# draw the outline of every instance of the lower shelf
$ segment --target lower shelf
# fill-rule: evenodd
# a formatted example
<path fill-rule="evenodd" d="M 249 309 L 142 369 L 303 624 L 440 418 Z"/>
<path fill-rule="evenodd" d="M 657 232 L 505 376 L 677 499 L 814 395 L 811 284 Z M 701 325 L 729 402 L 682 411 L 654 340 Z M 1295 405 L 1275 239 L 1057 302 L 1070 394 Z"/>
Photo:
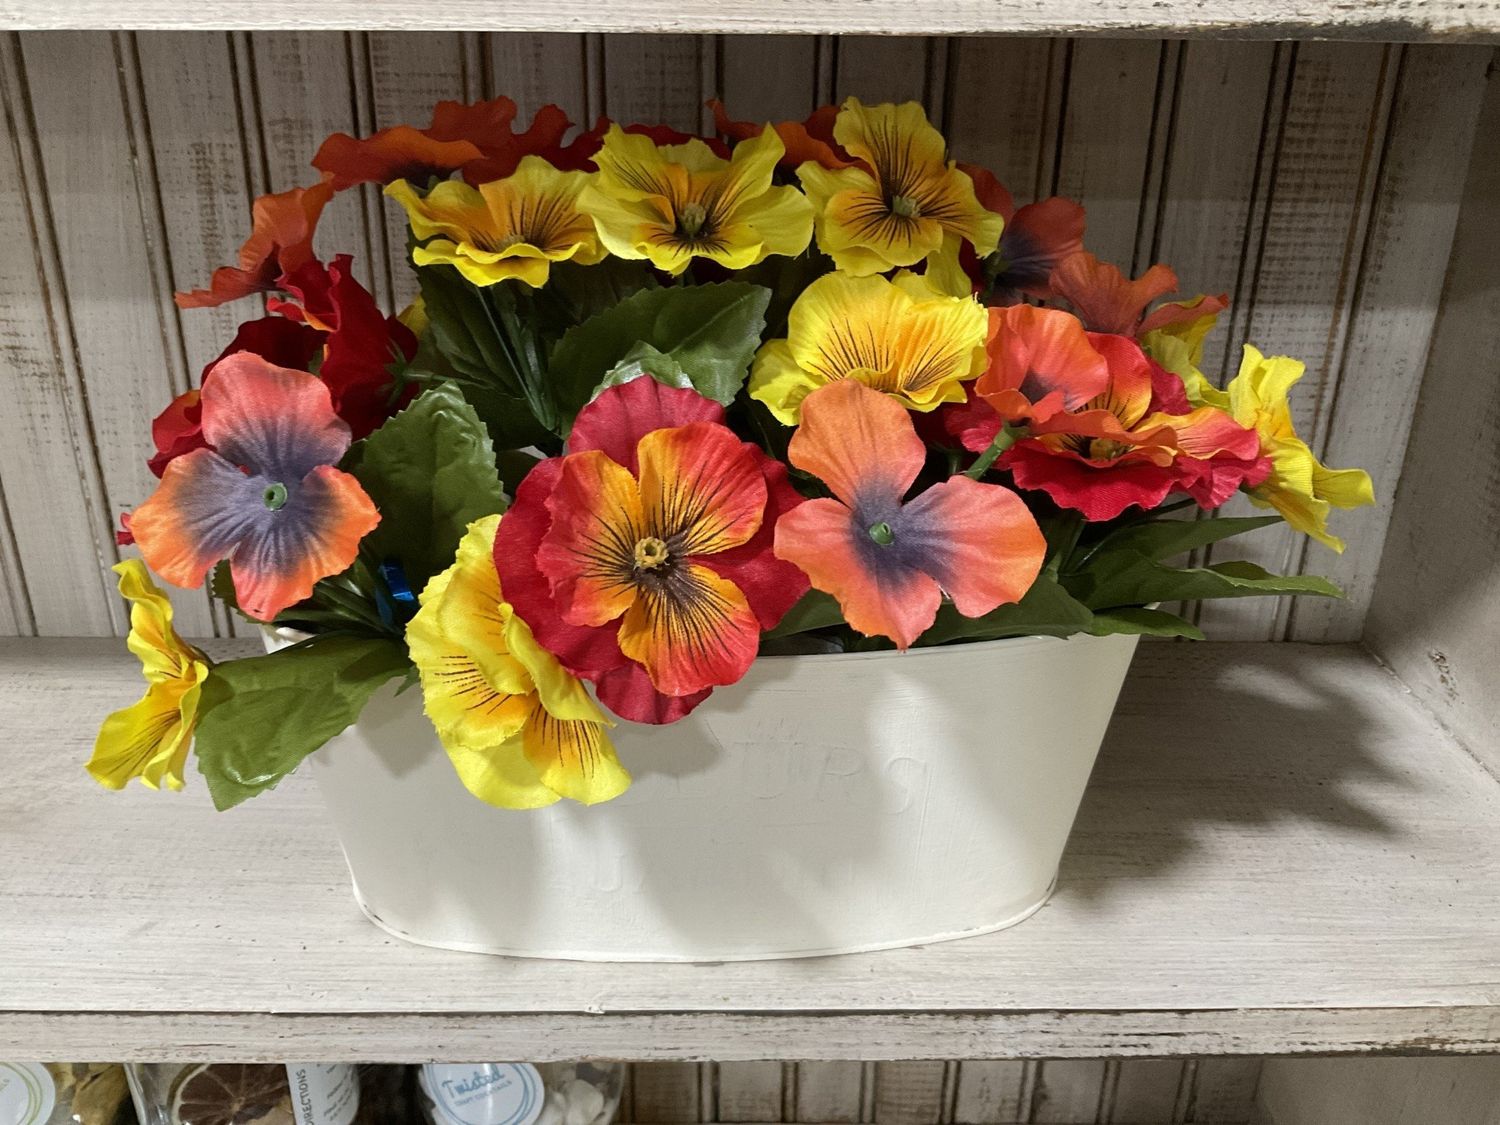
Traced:
<path fill-rule="evenodd" d="M 96 791 L 82 771 L 99 718 L 137 694 L 140 674 L 118 641 L 19 641 L 0 644 L 0 771 L 0 1057 L 258 1061 L 311 1058 L 405 1061 L 606 1056 L 646 1059 L 1061 1058 L 1327 1052 L 1465 1053 L 1500 1049 L 1500 786 L 1378 663 L 1357 647 L 1153 644 L 1141 647 L 1069 848 L 1056 897 L 1028 923 L 1001 933 L 916 949 L 788 962 L 627 966 L 510 960 L 414 948 L 383 935 L 360 916 L 314 788 L 295 779 L 232 814 L 214 815 L 196 775 L 186 795 Z"/>

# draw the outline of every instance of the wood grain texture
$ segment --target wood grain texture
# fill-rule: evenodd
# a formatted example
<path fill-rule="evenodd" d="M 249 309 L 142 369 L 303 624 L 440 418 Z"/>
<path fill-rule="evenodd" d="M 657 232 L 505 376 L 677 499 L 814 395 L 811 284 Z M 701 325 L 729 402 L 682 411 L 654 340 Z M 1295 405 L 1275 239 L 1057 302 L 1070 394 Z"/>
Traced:
<path fill-rule="evenodd" d="M 1496 636 L 1500 634 L 1500 584 L 1495 581 L 1495 559 L 1500 556 L 1500 390 L 1495 357 L 1500 354 L 1500 265 L 1490 248 L 1500 221 L 1500 155 L 1493 144 L 1478 145 L 1464 192 L 1451 263 L 1366 634 L 1369 643 L 1411 687 L 1500 777 L 1500 752 L 1493 735 L 1500 727 L 1500 708 L 1495 691 Z M 1500 82 L 1491 76 L 1478 135 L 1490 138 L 1500 133 Z"/>
<path fill-rule="evenodd" d="M 965 161 L 979 164 L 993 171 L 1023 205 L 1051 193 L 1057 156 L 1057 128 L 1070 44 L 1061 40 L 965 38 L 952 41 L 947 69 L 949 96 L 945 131 L 952 151 Z M 983 90 L 984 96 L 971 96 L 965 92 Z"/>
<path fill-rule="evenodd" d="M 1013 1060 L 995 1061 L 967 1060 L 960 1063 L 954 1114 L 956 1125 L 995 1125 L 1023 1121 L 1029 1110 L 1036 1069 L 1034 1064 Z"/>
<path fill-rule="evenodd" d="M 717 88 L 716 59 L 713 40 L 695 35 L 643 37 L 610 37 L 603 44 L 604 113 L 622 123 L 664 124 L 686 132 L 698 133 L 709 124 L 705 102 Z"/>
<path fill-rule="evenodd" d="M 1031 1122 L 1071 1125 L 1077 1122 L 1100 1120 L 1106 1063 L 1101 1059 L 1047 1061 L 1040 1065 L 1031 1107 Z"/>
<path fill-rule="evenodd" d="M 774 1122 L 783 1120 L 783 1065 L 780 1061 L 726 1062 L 716 1067 L 715 1096 L 715 1120 L 719 1122 Z"/>
<path fill-rule="evenodd" d="M 0 478 L 5 484 L 5 558 L 19 561 L 24 573 L 14 575 L 8 616 L 17 632 L 51 634 L 109 634 L 124 625 L 106 568 L 116 560 L 111 534 L 113 519 L 101 480 L 57 238 L 57 211 L 73 201 L 52 191 L 43 164 L 23 36 L 0 36 L 0 92 L 4 101 L 4 147 L 0 161 L 0 210 L 9 249 L 0 258 L 0 370 L 8 405 L 0 414 Z"/>
<path fill-rule="evenodd" d="M 14 783 L 0 793 L 1 894 L 12 907 L 0 921 L 0 1049 L 45 1057 L 347 1057 L 401 1059 L 599 1054 L 662 1060 L 1040 1058 L 1390 1050 L 1458 1052 L 1500 1049 L 1500 1005 L 1494 992 L 1500 932 L 1500 786 L 1387 673 L 1357 649 L 1325 646 L 1144 646 L 1124 692 L 1050 904 L 1024 925 L 985 937 L 867 955 L 720 965 L 612 965 L 481 958 L 407 946 L 381 934 L 359 916 L 313 787 L 295 778 L 230 817 L 211 814 L 201 784 L 179 799 L 138 789 L 117 795 L 91 789 L 80 773 L 99 717 L 138 694 L 138 672 L 116 643 L 25 640 L 0 646 L 5 771 Z"/>
<path fill-rule="evenodd" d="M 876 1065 L 874 1076 L 874 1104 L 873 1121 L 878 1125 L 934 1125 L 952 1120 L 948 1107 L 949 1071 L 954 1064 L 932 1061 L 912 1061 L 908 1062 L 883 1062 Z"/>
<path fill-rule="evenodd" d="M 793 1120 L 844 1123 L 869 1121 L 873 1114 L 873 1107 L 867 1103 L 867 1095 L 873 1095 L 874 1065 L 851 1061 L 803 1061 L 797 1065 Z"/>
<path fill-rule="evenodd" d="M 313 7 L 286 0 L 267 0 L 252 10 L 221 0 L 189 5 L 177 0 L 141 0 L 126 10 L 108 0 L 76 0 L 64 6 L 37 0 L 5 0 L 0 5 L 0 28 L 185 28 L 386 29 L 644 32 L 779 32 L 905 34 L 985 33 L 1122 36 L 1191 35 L 1237 38 L 1343 38 L 1385 40 L 1495 40 L 1500 37 L 1500 7 L 1491 0 L 1429 0 L 1419 5 L 1387 0 L 1352 5 L 1328 0 L 1247 0 L 1230 9 L 1215 9 L 1185 0 L 1128 0 L 1106 4 L 1091 0 L 948 0 L 863 0 L 859 3 L 816 3 L 811 0 L 772 0 L 754 5 L 726 5 L 697 0 L 667 4 L 657 0 L 636 0 L 604 6 L 579 0 L 499 5 L 478 0 L 454 0 L 439 10 L 419 12 L 397 0 L 327 0 Z"/>
<path fill-rule="evenodd" d="M 1272 1060 L 1267 1063 L 1258 1100 L 1258 1125 L 1448 1125 L 1500 1125 L 1500 1057 L 1477 1059 L 1356 1059 Z"/>
<path fill-rule="evenodd" d="M 1315 450 L 1323 448 L 1333 390 L 1344 352 L 1381 149 L 1397 76 L 1395 48 L 1306 43 L 1295 46 L 1281 121 L 1266 143 L 1270 150 L 1268 211 L 1259 238 L 1251 283 L 1238 291 L 1239 308 L 1230 332 L 1255 344 L 1266 355 L 1291 355 L 1306 362 L 1307 372 L 1293 394 L 1292 411 L 1295 428 Z M 1217 640 L 1270 640 L 1285 633 L 1287 599 L 1254 598 L 1203 604 L 1198 615 L 1200 625 Z M 1206 556 L 1213 561 L 1244 558 L 1281 573 L 1301 557 L 1302 539 L 1285 526 L 1267 528 L 1246 539 L 1229 541 Z M 1237 496 L 1220 510 L 1227 516 L 1251 513 L 1249 501 Z M 1238 367 L 1237 346 L 1227 360 L 1231 372 Z"/>

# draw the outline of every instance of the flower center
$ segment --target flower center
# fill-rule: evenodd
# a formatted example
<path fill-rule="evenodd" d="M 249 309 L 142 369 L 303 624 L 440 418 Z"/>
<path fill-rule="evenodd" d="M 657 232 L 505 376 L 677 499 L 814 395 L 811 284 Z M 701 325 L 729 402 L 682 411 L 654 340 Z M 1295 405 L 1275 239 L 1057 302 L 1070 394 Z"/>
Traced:
<path fill-rule="evenodd" d="M 677 218 L 677 225 L 680 232 L 690 238 L 695 237 L 700 234 L 708 218 L 707 211 L 703 205 L 697 202 L 686 202 L 679 211 Z"/>
<path fill-rule="evenodd" d="M 920 217 L 921 210 L 919 202 L 912 197 L 898 194 L 892 197 L 890 204 L 890 210 L 897 216 L 908 219 L 914 219 Z"/>
<path fill-rule="evenodd" d="M 649 536 L 638 540 L 634 548 L 634 559 L 636 568 L 640 570 L 654 571 L 665 565 L 670 557 L 667 544 L 661 538 Z"/>
<path fill-rule="evenodd" d="M 267 510 L 276 511 L 285 506 L 288 496 L 288 491 L 283 483 L 276 482 L 267 486 L 262 492 L 262 500 Z"/>
<path fill-rule="evenodd" d="M 894 531 L 886 521 L 880 521 L 871 525 L 867 530 L 869 537 L 877 544 L 883 547 L 890 547 L 895 541 Z"/>

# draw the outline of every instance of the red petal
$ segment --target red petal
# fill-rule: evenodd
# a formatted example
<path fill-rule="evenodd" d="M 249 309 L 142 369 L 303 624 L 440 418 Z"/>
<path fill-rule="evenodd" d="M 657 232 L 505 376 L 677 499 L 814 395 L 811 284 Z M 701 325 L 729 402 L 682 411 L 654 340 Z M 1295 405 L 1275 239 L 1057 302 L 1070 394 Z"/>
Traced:
<path fill-rule="evenodd" d="M 1011 471 L 1018 488 L 1043 490 L 1057 505 L 1082 512 L 1089 521 L 1102 521 L 1114 518 L 1133 505 L 1148 510 L 1158 506 L 1177 482 L 1178 475 L 1173 468 L 1158 465 L 1143 457 L 1125 457 L 1104 465 L 1089 461 L 1069 451 L 1054 451 L 1039 441 L 1027 440 L 1016 444 L 1001 457 L 1000 464 Z"/>
<path fill-rule="evenodd" d="M 1118 268 L 1085 251 L 1069 256 L 1054 269 L 1049 282 L 1050 289 L 1068 303 L 1090 331 L 1136 336 L 1146 308 L 1151 302 L 1176 289 L 1178 284 L 1175 273 L 1165 265 L 1155 264 L 1139 279 L 1127 280 Z"/>
<path fill-rule="evenodd" d="M 808 578 L 796 565 L 777 558 L 774 553 L 775 525 L 782 516 L 804 502 L 804 498 L 791 486 L 785 466 L 762 455 L 761 468 L 766 483 L 768 502 L 760 528 L 746 544 L 712 555 L 699 556 L 695 560 L 735 583 L 745 595 L 763 630 L 772 630 L 809 588 Z"/>
<path fill-rule="evenodd" d="M 690 389 L 668 387 L 647 376 L 605 390 L 579 412 L 568 437 L 568 451 L 574 453 L 592 449 L 599 450 L 634 474 L 638 469 L 636 446 L 640 438 L 654 430 L 681 426 L 696 421 L 723 422 L 724 408 Z"/>
<path fill-rule="evenodd" d="M 989 365 L 973 388 L 1005 422 L 1044 421 L 1061 410 L 1078 410 L 1106 389 L 1111 374 L 1106 358 L 1092 344 L 1077 318 L 1063 311 L 1026 305 L 990 309 L 990 333 L 987 345 Z"/>

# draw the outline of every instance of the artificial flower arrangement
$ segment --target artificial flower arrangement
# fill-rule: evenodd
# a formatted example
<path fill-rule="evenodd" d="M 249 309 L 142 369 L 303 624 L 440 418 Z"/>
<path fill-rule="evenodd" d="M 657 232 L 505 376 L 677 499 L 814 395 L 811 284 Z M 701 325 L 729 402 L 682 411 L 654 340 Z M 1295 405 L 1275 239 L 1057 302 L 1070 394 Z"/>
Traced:
<path fill-rule="evenodd" d="M 1176 557 L 1281 520 L 1337 550 L 1328 511 L 1373 502 L 1366 473 L 1324 468 L 1294 431 L 1287 399 L 1304 366 L 1245 347 L 1240 373 L 1221 389 L 1198 369 L 1204 337 L 1228 303 L 1223 295 L 1168 301 L 1178 281 L 1163 264 L 1132 280 L 1083 249 L 1084 209 L 1061 197 L 1020 206 L 986 169 L 954 162 L 918 104 L 824 107 L 805 121 L 760 126 L 717 115 L 712 138 L 604 121 L 580 133 L 551 105 L 520 133 L 510 100 L 440 104 L 429 126 L 329 138 L 315 155 L 316 184 L 257 199 L 240 260 L 177 301 L 185 309 L 262 296 L 266 307 L 153 423 L 155 493 L 122 519 L 120 538 L 143 557 L 117 565 L 147 694 L 103 723 L 89 770 L 101 784 L 181 788 L 190 747 L 221 809 L 268 789 L 352 721 L 382 684 L 415 688 L 465 787 L 507 809 L 612 799 L 631 783 L 609 740 L 613 722 L 671 723 L 743 676 L 756 656 L 943 645 L 1022 635 L 1200 634 L 1159 604 L 1248 595 L 1337 594 L 1321 577 L 1273 575 L 1247 561 L 1175 566 Z M 320 261 L 311 246 L 321 211 L 342 191 L 374 183 L 406 211 L 420 298 L 396 317 L 380 310 L 343 255 Z M 146 569 L 177 587 L 210 586 L 241 615 L 301 639 L 271 654 L 216 663 L 173 630 L 171 606 Z M 1184 520 L 1178 509 L 1215 510 L 1240 491 L 1271 515 Z"/>

